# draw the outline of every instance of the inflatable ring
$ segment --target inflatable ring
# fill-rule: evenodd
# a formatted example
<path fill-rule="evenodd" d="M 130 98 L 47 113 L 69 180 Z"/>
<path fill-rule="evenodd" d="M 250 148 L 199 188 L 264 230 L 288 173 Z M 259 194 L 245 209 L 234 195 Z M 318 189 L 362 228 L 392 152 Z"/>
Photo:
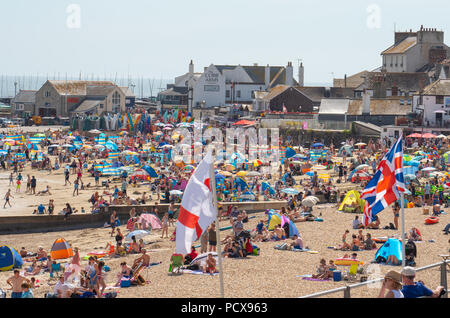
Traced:
<path fill-rule="evenodd" d="M 430 216 L 432 217 L 428 217 L 426 220 L 425 218 L 425 224 L 434 224 L 439 222 L 439 219 L 440 218 L 436 217 Z"/>
<path fill-rule="evenodd" d="M 358 266 L 361 262 L 359 260 L 344 258 L 339 258 L 334 261 L 334 264 L 337 265 L 350 266 L 354 264 L 358 264 Z"/>

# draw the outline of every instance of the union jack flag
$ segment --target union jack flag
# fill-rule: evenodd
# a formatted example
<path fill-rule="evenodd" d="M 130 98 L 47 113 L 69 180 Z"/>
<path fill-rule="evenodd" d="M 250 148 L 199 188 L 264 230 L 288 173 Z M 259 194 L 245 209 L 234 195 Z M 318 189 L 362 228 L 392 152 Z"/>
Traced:
<path fill-rule="evenodd" d="M 361 198 L 366 200 L 366 202 L 363 217 L 363 223 L 366 227 L 373 220 L 374 216 L 383 210 L 391 204 L 400 198 L 400 193 L 405 191 L 405 187 L 403 175 L 403 156 L 402 135 L 400 137 L 390 150 L 385 155 L 381 160 L 374 176 L 369 182 L 362 193 Z"/>

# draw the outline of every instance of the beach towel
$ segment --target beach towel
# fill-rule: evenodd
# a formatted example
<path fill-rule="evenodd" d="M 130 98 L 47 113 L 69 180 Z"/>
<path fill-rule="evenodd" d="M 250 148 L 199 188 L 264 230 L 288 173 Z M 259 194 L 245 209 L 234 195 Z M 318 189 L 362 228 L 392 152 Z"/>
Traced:
<path fill-rule="evenodd" d="M 320 279 L 309 277 L 303 277 L 302 280 L 315 281 L 329 281 L 329 279 Z"/>
<path fill-rule="evenodd" d="M 213 275 L 214 276 L 219 275 L 219 273 L 209 274 L 211 273 L 203 273 L 203 271 L 199 270 L 194 270 L 196 271 L 192 270 L 186 269 L 181 269 L 181 272 L 190 274 L 201 275 L 205 275 L 209 276 Z"/>

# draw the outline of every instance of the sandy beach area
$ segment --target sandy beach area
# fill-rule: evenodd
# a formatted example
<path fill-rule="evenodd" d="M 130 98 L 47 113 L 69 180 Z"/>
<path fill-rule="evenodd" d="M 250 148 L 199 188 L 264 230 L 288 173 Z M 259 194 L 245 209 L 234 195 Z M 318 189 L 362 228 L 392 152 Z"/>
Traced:
<path fill-rule="evenodd" d="M 328 260 L 342 257 L 346 252 L 334 250 L 329 247 L 338 245 L 345 230 L 349 228 L 350 234 L 357 233 L 351 227 L 355 214 L 337 212 L 336 204 L 328 204 L 314 206 L 314 215 L 322 214 L 323 222 L 303 222 L 295 223 L 306 245 L 317 253 L 282 251 L 273 248 L 279 242 L 261 242 L 255 243 L 260 249 L 260 256 L 251 256 L 244 259 L 225 259 L 223 264 L 225 297 L 297 297 L 346 285 L 345 281 L 338 282 L 330 281 L 320 282 L 303 280 L 301 275 L 314 274 L 321 258 Z M 150 268 L 144 275 L 151 282 L 147 285 L 112 290 L 119 292 L 118 297 L 219 297 L 219 276 L 185 274 L 178 276 L 168 276 L 169 259 L 175 248 L 175 243 L 160 237 L 160 230 L 156 230 L 144 239 L 151 258 L 150 262 L 163 262 Z M 115 240 L 110 236 L 111 228 L 90 229 L 33 234 L 0 235 L 0 243 L 14 247 L 19 251 L 22 246 L 34 253 L 40 245 L 48 252 L 56 238 L 63 237 L 74 247 L 78 247 L 82 257 L 93 251 L 103 250 L 108 242 Z M 447 214 L 440 217 L 440 223 L 433 225 L 425 225 L 421 208 L 405 209 L 407 231 L 413 226 L 419 227 L 425 241 L 417 244 L 418 254 L 416 261 L 418 267 L 441 261 L 440 254 L 448 254 L 449 237 L 443 234 L 442 229 L 450 220 L 450 209 L 444 209 Z M 87 201 L 92 191 L 81 191 L 80 196 L 72 197 L 72 186 L 64 187 L 63 171 L 49 175 L 45 172 L 34 172 L 38 180 L 37 190 L 43 189 L 47 183 L 52 186 L 52 197 L 55 201 L 57 212 L 64 202 L 69 202 L 78 208 L 89 206 Z M 13 208 L 1 209 L 1 215 L 29 215 L 39 203 L 47 203 L 50 196 L 42 197 L 14 193 Z M 105 258 L 105 262 L 111 269 L 106 279 L 108 286 L 113 286 L 116 282 L 119 265 L 124 260 L 130 265 L 138 255 L 129 255 L 119 258 Z M 440 283 L 440 272 L 436 268 L 418 273 L 418 278 L 434 289 Z M 35 276 L 42 286 L 34 290 L 35 297 L 43 297 L 45 293 L 52 292 L 53 287 L 48 285 L 49 273 Z M 379 285 L 352 290 L 352 297 L 377 297 L 379 290 Z M 371 233 L 373 238 L 400 235 L 398 230 L 363 230 Z M 372 278 L 380 277 L 391 269 L 400 271 L 400 267 L 375 265 Z M 358 252 L 358 258 L 368 265 L 373 261 L 376 250 Z M 382 227 L 393 220 L 392 208 L 388 208 L 380 214 Z M 245 224 L 245 229 L 253 229 L 260 219 L 267 220 L 267 216 L 262 212 Z M 6 279 L 13 274 L 9 272 L 0 272 L 0 288 L 7 289 Z M 0 188 L 6 192 L 8 182 L 7 173 L 1 173 Z M 222 239 L 232 231 L 231 230 L 221 232 Z M 125 236 L 128 232 L 123 224 L 120 228 Z M 327 297 L 343 297 L 342 292 Z M 219 224 L 225 226 L 229 225 L 229 221 L 225 220 Z M 348 266 L 339 268 L 344 271 L 348 270 Z M 169 234 L 173 233 L 173 228 L 169 228 Z M 83 259 L 82 266 L 88 263 Z"/>

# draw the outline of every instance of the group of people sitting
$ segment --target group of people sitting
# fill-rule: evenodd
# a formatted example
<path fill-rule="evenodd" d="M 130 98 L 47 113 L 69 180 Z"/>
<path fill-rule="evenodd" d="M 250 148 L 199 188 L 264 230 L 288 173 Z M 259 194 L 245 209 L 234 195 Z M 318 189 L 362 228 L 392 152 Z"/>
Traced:
<path fill-rule="evenodd" d="M 365 237 L 362 229 L 358 229 L 358 234 L 352 234 L 352 238 L 350 243 L 347 242 L 347 237 L 350 233 L 350 231 L 346 230 L 344 234 L 342 236 L 342 243 L 336 248 L 334 249 L 344 250 L 342 251 L 348 250 L 352 251 L 369 250 L 375 249 L 377 247 L 375 242 L 374 242 L 370 233 L 366 233 Z"/>

